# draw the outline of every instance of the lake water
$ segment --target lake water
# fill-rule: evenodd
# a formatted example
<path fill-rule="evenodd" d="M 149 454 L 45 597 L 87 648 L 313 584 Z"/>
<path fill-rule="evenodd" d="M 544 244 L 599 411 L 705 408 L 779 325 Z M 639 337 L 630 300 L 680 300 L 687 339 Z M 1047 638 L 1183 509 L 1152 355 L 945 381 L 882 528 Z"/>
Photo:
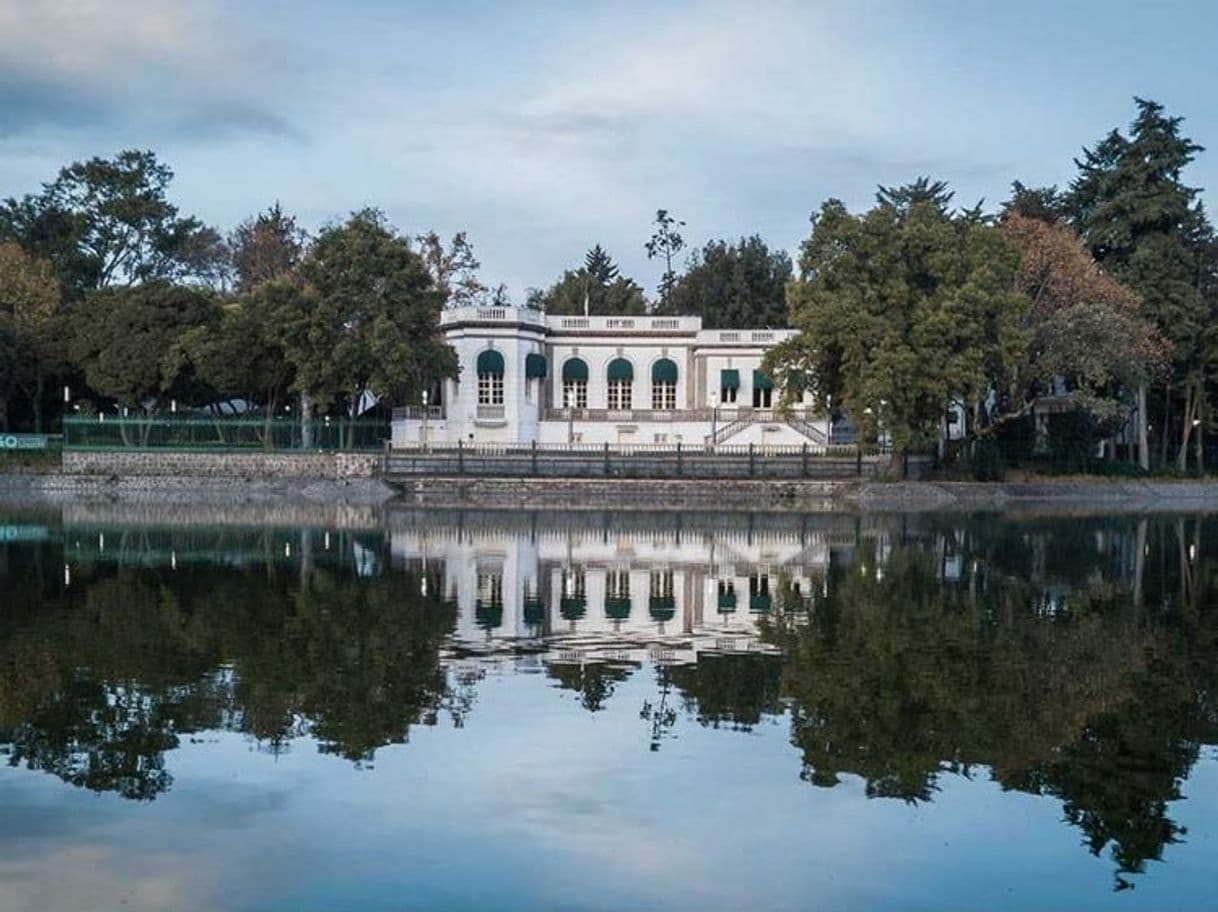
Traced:
<path fill-rule="evenodd" d="M 892 910 L 1197 909 L 1218 904 L 1218 526 L 1209 518 L 573 513 L 85 505 L 0 511 L 0 910 Z"/>

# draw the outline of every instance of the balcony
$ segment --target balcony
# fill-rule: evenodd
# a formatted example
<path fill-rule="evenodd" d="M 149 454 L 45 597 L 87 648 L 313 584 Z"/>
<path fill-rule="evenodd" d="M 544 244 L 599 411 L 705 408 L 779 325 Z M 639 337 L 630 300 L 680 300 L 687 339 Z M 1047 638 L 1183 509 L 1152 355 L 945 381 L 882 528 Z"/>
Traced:
<path fill-rule="evenodd" d="M 410 406 L 394 408 L 392 412 L 393 421 L 410 420 L 443 420 L 446 416 L 443 406 L 434 405 L 425 407 L 421 406 Z"/>
<path fill-rule="evenodd" d="M 506 424 L 505 405 L 488 405 L 480 404 L 476 406 L 475 421 L 476 424 L 486 426 L 501 426 Z"/>

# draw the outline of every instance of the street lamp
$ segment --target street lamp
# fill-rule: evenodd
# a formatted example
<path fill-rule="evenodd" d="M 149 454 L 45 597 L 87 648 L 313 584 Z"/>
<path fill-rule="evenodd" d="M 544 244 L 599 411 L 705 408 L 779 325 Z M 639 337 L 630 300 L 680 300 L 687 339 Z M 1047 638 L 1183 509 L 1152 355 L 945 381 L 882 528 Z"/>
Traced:
<path fill-rule="evenodd" d="M 422 403 L 423 407 L 422 412 L 421 441 L 423 449 L 427 449 L 427 423 L 428 413 L 429 391 L 425 389 L 422 393 Z"/>
<path fill-rule="evenodd" d="M 712 423 L 711 446 L 713 451 L 716 442 L 717 426 L 717 415 L 720 399 L 720 393 L 712 391 L 711 395 L 712 413 Z"/>

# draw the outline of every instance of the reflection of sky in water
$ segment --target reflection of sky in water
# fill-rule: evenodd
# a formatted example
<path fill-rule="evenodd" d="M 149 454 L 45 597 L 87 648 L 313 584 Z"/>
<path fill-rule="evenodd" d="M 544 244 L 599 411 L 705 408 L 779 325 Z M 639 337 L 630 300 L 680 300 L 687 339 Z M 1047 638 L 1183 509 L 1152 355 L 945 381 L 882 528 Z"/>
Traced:
<path fill-rule="evenodd" d="M 200 735 L 170 755 L 175 787 L 148 804 L 70 788 L 51 776 L 6 769 L 0 776 L 0 910 L 68 909 L 207 910 L 560 908 L 565 909 L 938 909 L 948 896 L 959 907 L 998 909 L 1083 908 L 1188 908 L 1209 894 L 1218 835 L 1218 768 L 1211 751 L 1196 765 L 1173 814 L 1189 831 L 1183 843 L 1167 848 L 1168 864 L 1151 864 L 1132 892 L 1111 893 L 1111 862 L 1082 851 L 1077 830 L 1062 824 L 1059 801 L 1001 790 L 979 769 L 972 780 L 947 774 L 930 804 L 864 799 L 861 782 L 849 776 L 835 789 L 814 789 L 797 778 L 799 759 L 784 719 L 765 721 L 749 734 L 705 729 L 683 714 L 659 753 L 648 750 L 649 728 L 637 708 L 657 695 L 654 676 L 644 669 L 621 685 L 602 713 L 590 714 L 569 694 L 537 675 L 490 676 L 479 685 L 477 706 L 462 729 L 414 727 L 408 744 L 383 748 L 364 769 L 318 752 L 304 739 L 276 758 L 236 734 Z"/>

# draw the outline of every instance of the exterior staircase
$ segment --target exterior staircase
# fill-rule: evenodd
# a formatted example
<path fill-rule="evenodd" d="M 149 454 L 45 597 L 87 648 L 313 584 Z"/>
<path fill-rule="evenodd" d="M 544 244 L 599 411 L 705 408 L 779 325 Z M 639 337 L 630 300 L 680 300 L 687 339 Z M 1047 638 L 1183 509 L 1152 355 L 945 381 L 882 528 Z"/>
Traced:
<path fill-rule="evenodd" d="M 707 435 L 705 441 L 707 445 L 715 446 L 723 443 L 753 423 L 782 421 L 817 445 L 826 446 L 830 442 L 825 432 L 806 419 L 793 416 L 785 419 L 779 418 L 774 412 L 768 411 L 746 411 L 733 420 L 717 428 L 713 435 Z"/>

